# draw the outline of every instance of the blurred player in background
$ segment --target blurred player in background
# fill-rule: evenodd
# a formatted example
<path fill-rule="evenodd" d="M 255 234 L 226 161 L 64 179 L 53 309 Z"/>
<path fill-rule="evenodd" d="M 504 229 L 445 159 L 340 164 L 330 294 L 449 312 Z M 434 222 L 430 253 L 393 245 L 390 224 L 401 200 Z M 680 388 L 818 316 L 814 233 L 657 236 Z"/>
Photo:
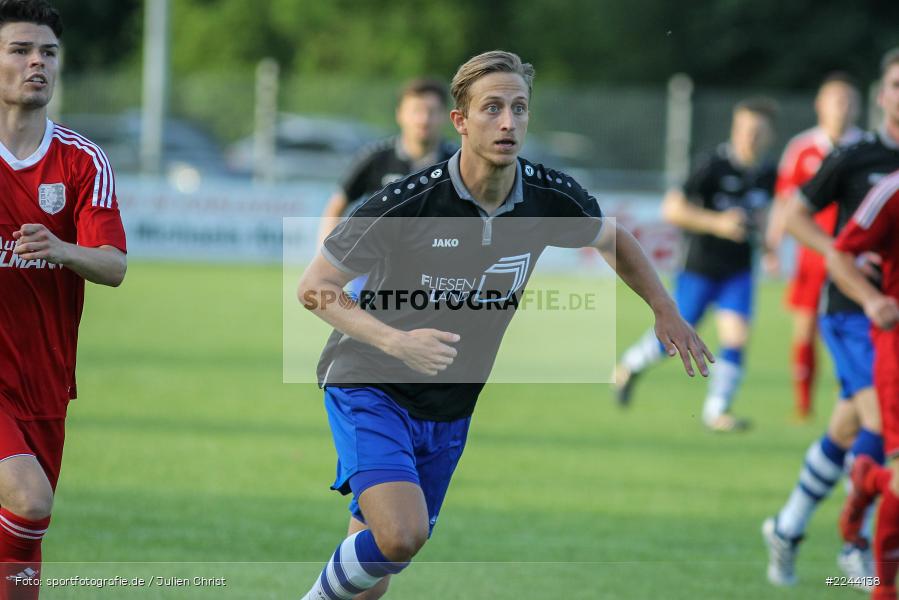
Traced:
<path fill-rule="evenodd" d="M 353 207 L 387 185 L 428 166 L 446 160 L 457 150 L 456 146 L 443 140 L 441 130 L 443 126 L 448 103 L 448 91 L 446 85 L 438 80 L 421 78 L 409 81 L 402 89 L 396 111 L 396 121 L 400 129 L 399 134 L 375 143 L 363 149 L 326 205 L 322 214 L 319 233 L 319 244 L 323 241 L 344 217 L 351 212 Z M 363 275 L 351 282 L 350 287 L 354 295 L 358 296 L 367 278 Z"/>
<path fill-rule="evenodd" d="M 875 351 L 874 379 L 882 412 L 885 450 L 890 461 L 890 468 L 882 468 L 864 454 L 856 460 L 852 472 L 853 487 L 841 516 L 841 529 L 845 538 L 860 540 L 864 513 L 877 495 L 881 495 L 874 546 L 877 571 L 881 584 L 872 596 L 877 599 L 896 599 L 895 579 L 899 557 L 899 369 L 899 286 L 899 170 L 873 188 L 851 220 L 837 238 L 828 260 L 834 282 L 851 298 L 861 305 L 872 322 Z M 883 275 L 882 290 L 872 284 L 856 263 L 856 258 L 866 252 L 875 252 L 882 257 Z M 893 130 L 899 140 L 899 118 Z M 899 76 L 896 77 L 897 97 L 899 99 Z"/>
<path fill-rule="evenodd" d="M 634 237 L 604 218 L 596 200 L 568 176 L 518 157 L 527 132 L 533 68 L 512 53 L 495 51 L 476 56 L 460 67 L 454 78 L 452 122 L 462 138 L 462 149 L 446 161 L 406 178 L 366 201 L 326 239 L 322 248 L 301 278 L 298 293 L 301 303 L 335 328 L 319 363 L 319 373 L 338 456 L 338 476 L 332 488 L 352 495 L 349 537 L 341 543 L 304 600 L 372 600 L 385 594 L 389 577 L 403 570 L 426 542 L 437 519 L 450 479 L 463 451 L 474 406 L 490 370 L 505 329 L 514 312 L 499 309 L 454 317 L 451 310 L 412 310 L 375 314 L 350 303 L 310 304 L 308 298 L 340 297 L 342 286 L 358 273 L 371 272 L 379 291 L 408 290 L 409 282 L 419 282 L 422 269 L 447 269 L 474 281 L 508 257 L 520 258 L 521 278 L 509 294 L 522 290 L 536 261 L 529 260 L 549 245 L 594 246 L 610 260 L 620 277 L 654 309 L 656 332 L 670 355 L 680 354 L 688 374 L 693 375 L 692 359 L 706 375 L 704 356 L 711 357 L 701 340 L 679 314 Z M 429 224 L 462 243 L 447 248 L 434 244 L 435 232 Z M 476 370 L 479 379 L 456 380 L 461 368 Z M 453 283 L 429 301 L 437 302 L 457 289 Z M 529 229 L 529 235 L 515 235 L 514 226 L 539 225 Z M 556 217 L 573 217 L 577 231 L 563 224 Z M 416 218 L 416 228 L 390 217 Z M 396 226 L 403 226 L 403 235 L 396 235 Z"/>
<path fill-rule="evenodd" d="M 841 400 L 834 409 L 826 434 L 812 444 L 806 453 L 797 483 L 787 501 L 776 517 L 767 519 L 763 525 L 763 534 L 769 551 L 768 580 L 779 585 L 795 584 L 796 553 L 809 519 L 818 505 L 831 491 L 842 475 L 848 450 L 854 458 L 866 455 L 877 464 L 883 461 L 880 412 L 873 382 L 874 350 L 870 335 L 870 323 L 862 306 L 828 280 L 822 290 L 819 329 L 833 360 L 841 391 Z M 878 100 L 885 113 L 883 125 L 878 131 L 868 133 L 856 144 L 835 149 L 827 156 L 816 174 L 786 205 L 786 228 L 800 242 L 823 256 L 830 251 L 834 236 L 842 231 L 874 184 L 899 167 L 899 52 L 891 52 L 884 59 L 881 74 L 881 89 Z M 862 534 L 846 541 L 837 562 L 850 577 L 865 577 L 872 573 L 867 539 Z M 827 208 L 833 201 L 838 207 L 837 221 L 833 234 L 822 231 L 812 216 Z M 876 257 L 866 257 L 863 268 L 875 281 L 879 276 Z"/>
<path fill-rule="evenodd" d="M 36 599 L 39 587 L 27 580 L 40 581 L 41 541 L 47 531 L 63 453 L 64 427 L 68 402 L 76 396 L 75 374 L 76 346 L 85 280 L 114 287 L 121 283 L 126 271 L 125 239 L 116 201 L 113 174 L 104 153 L 96 145 L 76 133 L 47 120 L 47 108 L 58 74 L 59 38 L 63 30 L 58 12 L 44 0 L 0 0 L 0 296 L 0 532 L 0 598 Z"/>
<path fill-rule="evenodd" d="M 766 98 L 743 100 L 734 107 L 730 143 L 722 144 L 712 155 L 702 159 L 682 188 L 672 190 L 666 195 L 662 209 L 665 220 L 683 229 L 686 245 L 684 269 L 676 276 L 674 297 L 685 319 L 695 327 L 711 304 L 716 304 L 716 322 L 720 346 L 717 362 L 712 373 L 702 415 L 705 426 L 714 431 L 733 431 L 745 428 L 746 422 L 731 415 L 729 411 L 742 377 L 744 349 L 748 340 L 754 292 L 753 251 L 773 195 L 776 172 L 775 165 L 764 158 L 773 140 L 776 105 Z M 649 332 L 624 353 L 615 373 L 615 392 L 618 402 L 623 406 L 629 403 L 636 379 L 644 370 L 660 361 L 664 356 L 663 349 L 653 332 Z"/>
<path fill-rule="evenodd" d="M 772 208 L 767 232 L 768 246 L 773 252 L 767 256 L 776 258 L 784 233 L 784 208 L 786 201 L 796 193 L 797 189 L 814 175 L 824 158 L 834 147 L 858 142 L 864 132 L 854 125 L 859 115 L 860 97 L 856 84 L 846 73 L 832 73 L 825 78 L 819 88 L 814 104 L 818 125 L 793 137 L 787 145 L 780 162 L 775 190 L 777 200 Z M 821 288 L 826 277 L 824 258 L 806 246 L 800 246 L 786 300 L 787 305 L 793 313 L 792 371 L 794 386 L 796 416 L 801 420 L 807 420 L 811 415 L 816 364 L 816 321 Z M 824 232 L 832 233 L 836 224 L 837 210 L 835 203 L 815 215 L 815 221 Z M 777 271 L 777 265 L 769 263 L 765 267 L 770 271 Z"/>
<path fill-rule="evenodd" d="M 840 522 L 843 539 L 850 542 L 860 538 L 865 513 L 879 492 L 882 501 L 878 510 L 874 550 L 879 586 L 874 589 L 873 599 L 883 600 L 896 598 L 896 576 L 899 563 L 899 339 L 896 326 L 899 321 L 899 244 L 899 170 L 882 180 L 870 192 L 852 219 L 840 234 L 828 259 L 833 280 L 850 298 L 859 303 L 874 325 L 873 333 L 875 348 L 874 380 L 882 415 L 885 451 L 889 459 L 889 469 L 879 468 L 874 460 L 859 455 L 852 472 L 853 487 L 841 516 Z M 882 74 L 877 101 L 884 113 L 884 123 L 879 133 L 881 141 L 896 161 L 894 169 L 899 169 L 899 47 L 885 54 L 882 64 Z M 882 257 L 883 282 L 880 290 L 868 280 L 857 257 L 867 252 L 873 252 Z"/>

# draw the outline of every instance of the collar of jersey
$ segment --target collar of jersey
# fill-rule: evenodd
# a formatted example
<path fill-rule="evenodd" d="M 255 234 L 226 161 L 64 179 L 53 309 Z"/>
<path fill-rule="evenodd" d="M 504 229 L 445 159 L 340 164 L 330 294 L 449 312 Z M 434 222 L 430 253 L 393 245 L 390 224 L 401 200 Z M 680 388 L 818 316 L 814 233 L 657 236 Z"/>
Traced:
<path fill-rule="evenodd" d="M 461 148 L 449 159 L 447 167 L 450 179 L 458 196 L 462 199 L 473 203 L 483 218 L 492 218 L 513 210 L 516 204 L 523 202 L 524 198 L 523 191 L 521 162 L 517 160 L 515 179 L 511 191 L 499 208 L 489 215 L 484 209 L 474 198 L 463 182 L 459 166 L 461 153 Z"/>
<path fill-rule="evenodd" d="M 31 155 L 21 160 L 17 158 L 0 142 L 0 157 L 14 170 L 18 171 L 32 166 L 41 160 L 46 154 L 53 137 L 54 123 L 48 119 L 46 122 L 45 131 L 40 145 Z"/>

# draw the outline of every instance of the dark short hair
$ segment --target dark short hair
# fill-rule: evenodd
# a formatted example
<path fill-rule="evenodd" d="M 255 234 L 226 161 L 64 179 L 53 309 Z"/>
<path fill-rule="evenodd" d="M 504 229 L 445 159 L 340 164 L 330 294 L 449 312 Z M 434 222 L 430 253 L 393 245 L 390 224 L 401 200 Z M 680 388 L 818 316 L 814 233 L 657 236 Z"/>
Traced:
<path fill-rule="evenodd" d="M 411 96 L 420 96 L 426 94 L 432 94 L 436 95 L 444 106 L 448 106 L 449 94 L 447 85 L 440 80 L 428 78 L 416 78 L 405 83 L 400 92 L 399 99 L 401 100 L 406 97 Z"/>
<path fill-rule="evenodd" d="M 847 72 L 843 71 L 832 71 L 824 76 L 819 86 L 819 90 L 831 83 L 841 83 L 853 88 L 858 91 L 859 87 L 858 81 L 851 75 Z"/>
<path fill-rule="evenodd" d="M 747 111 L 765 117 L 772 125 L 776 122 L 779 112 L 779 108 L 777 102 L 771 98 L 763 96 L 747 98 L 736 103 L 733 109 L 734 114 L 740 111 Z"/>
<path fill-rule="evenodd" d="M 63 28 L 62 20 L 58 11 L 46 0 L 0 0 L 0 27 L 8 23 L 22 22 L 48 26 L 58 38 L 62 38 Z"/>
<path fill-rule="evenodd" d="M 895 47 L 885 53 L 882 58 L 880 65 L 880 77 L 883 78 L 890 67 L 896 64 L 899 64 L 899 47 Z"/>

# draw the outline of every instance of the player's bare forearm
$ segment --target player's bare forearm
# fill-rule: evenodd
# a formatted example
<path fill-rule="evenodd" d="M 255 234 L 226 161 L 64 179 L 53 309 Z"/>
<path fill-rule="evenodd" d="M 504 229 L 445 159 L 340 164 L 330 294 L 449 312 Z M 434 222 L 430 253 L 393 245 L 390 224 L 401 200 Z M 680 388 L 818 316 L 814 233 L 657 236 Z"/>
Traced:
<path fill-rule="evenodd" d="M 596 247 L 622 280 L 644 300 L 654 312 L 656 334 L 670 356 L 680 353 L 686 372 L 692 377 L 694 372 L 691 360 L 695 362 L 701 374 L 706 377 L 709 372 L 705 361 L 715 362 L 712 354 L 690 325 L 683 320 L 673 300 L 665 289 L 648 259 L 636 239 L 624 228 L 617 225 L 613 227 L 605 227 L 597 243 Z"/>
<path fill-rule="evenodd" d="M 646 302 L 655 313 L 676 310 L 676 305 L 664 287 L 652 265 L 634 236 L 622 226 L 616 224 L 615 227 L 604 227 L 596 246 L 606 261 L 626 284 Z"/>
<path fill-rule="evenodd" d="M 43 225 L 37 224 L 24 224 L 12 235 L 16 242 L 14 252 L 25 260 L 45 260 L 51 263 L 61 265 L 73 271 L 86 280 L 93 283 L 115 287 L 121 284 L 124 279 L 127 267 L 126 254 L 112 246 L 104 245 L 96 248 L 82 246 L 62 241 Z"/>
<path fill-rule="evenodd" d="M 766 246 L 769 251 L 777 251 L 782 243 L 785 230 L 785 209 L 788 199 L 777 196 L 769 212 L 767 222 L 765 237 Z"/>
<path fill-rule="evenodd" d="M 678 189 L 672 189 L 666 195 L 662 204 L 662 215 L 665 221 L 682 229 L 699 233 L 717 234 L 718 228 L 718 213 L 703 208 L 689 202 L 683 192 Z"/>
<path fill-rule="evenodd" d="M 833 239 L 822 230 L 815 222 L 809 209 L 799 196 L 794 196 L 788 200 L 785 212 L 785 223 L 787 231 L 796 238 L 798 242 L 825 256 L 832 245 Z"/>
<path fill-rule="evenodd" d="M 828 271 L 832 280 L 843 293 L 861 306 L 881 296 L 881 292 L 872 284 L 856 264 L 855 256 L 850 253 L 839 251 L 832 248 L 826 255 Z"/>
<path fill-rule="evenodd" d="M 339 331 L 353 338 L 376 347 L 386 352 L 389 341 L 401 332 L 388 326 L 363 310 L 344 292 L 343 287 L 351 280 L 352 276 L 336 268 L 319 253 L 303 274 L 299 282 L 297 295 L 300 303 L 318 317 Z"/>
<path fill-rule="evenodd" d="M 338 269 L 319 253 L 302 276 L 298 286 L 298 299 L 304 307 L 345 335 L 372 346 L 402 361 L 413 370 L 428 375 L 435 375 L 449 367 L 458 353 L 450 344 L 460 341 L 460 336 L 454 333 L 430 329 L 421 329 L 405 331 L 388 326 L 361 308 L 344 293 L 343 288 L 352 276 Z"/>
<path fill-rule="evenodd" d="M 109 246 L 103 246 L 96 248 L 91 248 L 74 245 L 70 245 L 68 259 L 63 264 L 86 280 L 97 284 L 115 287 L 119 286 L 123 281 L 126 273 L 127 265 L 126 255 L 115 247 Z"/>

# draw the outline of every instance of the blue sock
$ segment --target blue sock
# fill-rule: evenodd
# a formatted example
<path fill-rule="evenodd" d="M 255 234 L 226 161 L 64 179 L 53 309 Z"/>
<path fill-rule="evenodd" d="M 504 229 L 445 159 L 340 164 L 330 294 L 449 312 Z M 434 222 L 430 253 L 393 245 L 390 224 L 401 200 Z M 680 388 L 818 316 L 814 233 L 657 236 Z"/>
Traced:
<path fill-rule="evenodd" d="M 379 549 L 370 530 L 366 529 L 349 537 L 340 544 L 310 591 L 304 596 L 304 600 L 351 600 L 357 595 L 375 586 L 385 576 L 398 573 L 407 567 L 409 563 L 395 563 L 388 560 Z"/>
<path fill-rule="evenodd" d="M 869 430 L 861 427 L 851 447 L 852 452 L 856 457 L 863 454 L 869 456 L 879 464 L 883 465 L 884 461 L 883 439 L 882 436 Z"/>

